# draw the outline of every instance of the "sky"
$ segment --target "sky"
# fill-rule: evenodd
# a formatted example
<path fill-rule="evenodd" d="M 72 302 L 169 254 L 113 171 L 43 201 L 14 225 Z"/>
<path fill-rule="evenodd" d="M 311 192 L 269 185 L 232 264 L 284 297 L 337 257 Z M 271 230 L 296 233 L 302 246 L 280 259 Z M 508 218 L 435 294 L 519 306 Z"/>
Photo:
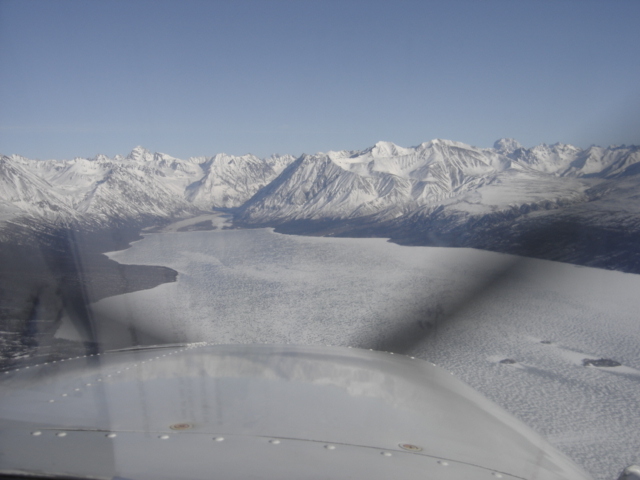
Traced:
<path fill-rule="evenodd" d="M 0 0 L 0 154 L 18 154 L 32 158 L 66 158 L 126 154 L 137 145 L 182 158 L 220 153 L 259 155 L 364 149 L 381 140 L 409 147 L 438 137 L 489 148 L 498 138 L 512 137 L 529 147 L 542 143 L 569 143 L 580 147 L 640 144 L 640 2 L 636 0 L 448 0 L 444 1 L 310 0 L 149 1 L 145 0 L 76 1 Z"/>

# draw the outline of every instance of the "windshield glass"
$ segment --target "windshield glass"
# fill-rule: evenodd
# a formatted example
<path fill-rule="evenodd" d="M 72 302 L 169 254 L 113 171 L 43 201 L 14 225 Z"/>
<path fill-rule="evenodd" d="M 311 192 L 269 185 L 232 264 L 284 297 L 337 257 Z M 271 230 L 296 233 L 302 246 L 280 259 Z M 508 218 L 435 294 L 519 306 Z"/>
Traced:
<path fill-rule="evenodd" d="M 625 466 L 640 462 L 640 351 L 640 220 L 639 58 L 638 4 L 630 2 L 496 2 L 482 2 L 149 2 L 0 1 L 0 63 L 5 73 L 0 92 L 0 367 L 7 397 L 0 397 L 0 430 L 18 420 L 13 407 L 19 391 L 32 399 L 43 391 L 37 382 L 62 383 L 62 374 L 41 370 L 36 380 L 23 372 L 68 359 L 161 346 L 261 344 L 346 347 L 405 355 L 435 363 L 525 423 L 597 480 L 614 479 Z M 61 413 L 60 424 L 69 429 L 76 425 Z"/>

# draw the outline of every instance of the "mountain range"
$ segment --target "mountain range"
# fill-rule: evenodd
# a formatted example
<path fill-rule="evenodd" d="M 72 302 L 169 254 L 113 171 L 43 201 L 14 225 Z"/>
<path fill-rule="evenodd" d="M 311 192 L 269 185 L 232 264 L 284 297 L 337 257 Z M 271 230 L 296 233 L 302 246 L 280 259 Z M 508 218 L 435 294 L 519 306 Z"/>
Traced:
<path fill-rule="evenodd" d="M 235 225 L 247 227 L 270 226 L 286 233 L 386 237 L 403 244 L 473 247 L 640 273 L 640 146 L 620 146 L 580 148 L 567 144 L 541 145 L 526 149 L 513 139 L 499 139 L 492 148 L 479 148 L 459 142 L 437 139 L 412 147 L 402 147 L 389 142 L 379 142 L 366 150 L 336 151 L 299 156 L 277 155 L 262 159 L 252 155 L 235 156 L 223 154 L 183 159 L 137 147 L 127 156 L 80 158 L 69 160 L 33 160 L 16 155 L 0 157 L 0 234 L 10 226 L 23 223 L 71 226 L 75 228 L 101 228 L 117 222 L 151 222 L 178 218 L 221 208 L 233 214 Z"/>

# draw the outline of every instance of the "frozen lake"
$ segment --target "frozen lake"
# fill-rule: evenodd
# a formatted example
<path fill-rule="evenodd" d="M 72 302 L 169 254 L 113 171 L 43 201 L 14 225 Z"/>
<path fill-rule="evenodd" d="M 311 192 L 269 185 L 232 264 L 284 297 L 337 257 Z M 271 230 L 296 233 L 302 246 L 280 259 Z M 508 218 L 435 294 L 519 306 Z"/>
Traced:
<path fill-rule="evenodd" d="M 369 348 L 382 345 L 401 323 L 424 335 L 424 339 L 412 347 L 412 353 L 447 369 L 534 428 L 598 479 L 614 480 L 622 468 L 640 459 L 640 276 L 466 249 L 403 247 L 378 239 L 354 239 L 289 236 L 262 229 L 150 234 L 127 250 L 108 254 L 119 263 L 168 266 L 179 272 L 178 281 L 147 290 L 103 299 L 92 306 L 99 317 L 116 319 L 165 341 L 205 341 L 217 343 L 286 343 L 339 345 Z M 613 359 L 622 365 L 614 367 L 585 367 L 583 359 Z M 103 330 L 102 338 L 108 341 L 109 329 Z"/>

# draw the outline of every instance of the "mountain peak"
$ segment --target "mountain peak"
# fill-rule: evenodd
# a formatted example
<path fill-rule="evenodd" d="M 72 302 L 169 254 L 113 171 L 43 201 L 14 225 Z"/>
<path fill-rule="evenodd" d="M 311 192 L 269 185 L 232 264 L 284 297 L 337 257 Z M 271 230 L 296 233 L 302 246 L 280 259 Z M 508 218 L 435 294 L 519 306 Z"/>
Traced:
<path fill-rule="evenodd" d="M 141 146 L 136 146 L 126 158 L 126 159 L 130 160 L 139 161 L 149 161 L 153 159 L 153 154 L 143 147 Z"/>
<path fill-rule="evenodd" d="M 385 141 L 379 141 L 371 148 L 371 152 L 375 155 L 380 156 L 387 156 L 396 154 L 397 150 L 397 145 L 391 142 Z"/>
<path fill-rule="evenodd" d="M 427 143 L 431 143 L 433 145 L 440 145 L 438 144 L 445 145 L 451 145 L 455 143 L 455 142 L 450 140 L 437 138 L 435 139 L 434 139 Z"/>
<path fill-rule="evenodd" d="M 516 140 L 512 138 L 501 138 L 494 143 L 493 148 L 500 153 L 505 154 L 509 154 L 520 148 L 524 147 Z"/>
<path fill-rule="evenodd" d="M 389 157 L 406 155 L 410 153 L 414 150 L 411 148 L 400 147 L 392 142 L 384 141 L 379 141 L 372 147 L 368 149 L 363 151 L 362 153 L 370 153 L 374 157 L 385 158 Z"/>

